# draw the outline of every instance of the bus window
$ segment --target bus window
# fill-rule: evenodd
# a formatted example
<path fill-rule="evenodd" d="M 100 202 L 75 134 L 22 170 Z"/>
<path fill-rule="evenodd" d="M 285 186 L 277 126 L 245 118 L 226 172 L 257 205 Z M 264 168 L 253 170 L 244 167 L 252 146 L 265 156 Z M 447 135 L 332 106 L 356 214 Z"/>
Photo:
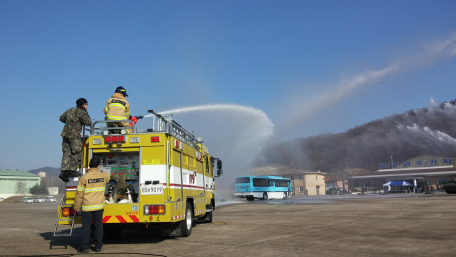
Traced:
<path fill-rule="evenodd" d="M 267 187 L 268 185 L 268 181 L 267 179 L 253 178 L 253 182 L 254 186 L 259 187 Z"/>
<path fill-rule="evenodd" d="M 250 183 L 250 178 L 248 177 L 242 177 L 240 178 L 236 178 L 235 182 L 238 183 Z"/>
<path fill-rule="evenodd" d="M 270 187 L 274 187 L 274 181 L 270 180 Z"/>

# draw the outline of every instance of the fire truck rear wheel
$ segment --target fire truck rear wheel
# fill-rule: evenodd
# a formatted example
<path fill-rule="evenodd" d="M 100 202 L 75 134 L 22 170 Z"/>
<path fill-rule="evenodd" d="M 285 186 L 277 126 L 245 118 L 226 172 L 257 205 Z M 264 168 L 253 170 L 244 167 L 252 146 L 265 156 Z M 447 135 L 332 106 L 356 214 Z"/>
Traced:
<path fill-rule="evenodd" d="M 185 220 L 182 222 L 184 222 L 183 231 L 183 235 L 184 237 L 188 237 L 191 235 L 193 223 L 193 212 L 191 206 L 187 203 L 186 207 Z"/>

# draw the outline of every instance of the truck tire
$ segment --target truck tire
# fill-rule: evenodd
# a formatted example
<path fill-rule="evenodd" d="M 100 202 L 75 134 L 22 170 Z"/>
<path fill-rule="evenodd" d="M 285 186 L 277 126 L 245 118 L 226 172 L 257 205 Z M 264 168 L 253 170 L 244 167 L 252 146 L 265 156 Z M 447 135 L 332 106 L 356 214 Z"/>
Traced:
<path fill-rule="evenodd" d="M 250 201 L 254 201 L 254 197 L 247 197 L 247 200 Z"/>
<path fill-rule="evenodd" d="M 183 235 L 184 237 L 188 237 L 191 235 L 193 224 L 193 212 L 191 207 L 189 203 L 187 203 L 186 206 L 185 218 L 183 222 Z"/>

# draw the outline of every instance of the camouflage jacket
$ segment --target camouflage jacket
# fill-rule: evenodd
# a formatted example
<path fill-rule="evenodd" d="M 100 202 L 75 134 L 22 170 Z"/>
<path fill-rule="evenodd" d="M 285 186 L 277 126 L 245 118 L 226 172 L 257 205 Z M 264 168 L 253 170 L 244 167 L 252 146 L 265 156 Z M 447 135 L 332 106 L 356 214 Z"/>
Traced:
<path fill-rule="evenodd" d="M 74 107 L 64 112 L 60 117 L 61 122 L 65 123 L 64 127 L 61 134 L 62 137 L 73 138 L 79 138 L 83 123 L 84 124 L 89 127 L 92 123 L 87 111 L 85 109 L 78 107 Z"/>

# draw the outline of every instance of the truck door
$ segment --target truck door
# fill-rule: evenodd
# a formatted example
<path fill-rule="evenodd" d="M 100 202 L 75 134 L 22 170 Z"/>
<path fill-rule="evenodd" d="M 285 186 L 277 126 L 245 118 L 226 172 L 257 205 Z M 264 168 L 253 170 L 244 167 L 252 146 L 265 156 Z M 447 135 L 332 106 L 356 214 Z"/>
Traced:
<path fill-rule="evenodd" d="M 203 169 L 203 173 L 204 175 L 209 177 L 210 175 L 210 168 L 211 168 L 213 164 L 212 163 L 212 159 L 210 162 L 207 156 L 204 156 L 205 168 Z M 209 178 L 208 181 L 205 181 L 205 189 L 204 189 L 205 191 L 207 186 L 208 187 L 210 183 Z M 209 183 L 206 183 L 207 182 Z"/>
<path fill-rule="evenodd" d="M 178 198 L 181 202 L 183 199 L 183 192 L 184 180 L 182 166 L 182 154 L 179 150 L 172 149 L 173 158 L 173 162 L 172 166 L 173 170 L 173 180 L 174 188 L 174 194 L 173 199 L 177 200 Z"/>
<path fill-rule="evenodd" d="M 203 181 L 202 185 L 203 183 L 203 194 L 204 196 L 206 192 L 206 188 L 208 183 L 206 181 L 206 174 L 204 170 L 204 164 L 202 164 L 202 172 L 203 178 L 202 183 Z"/>

